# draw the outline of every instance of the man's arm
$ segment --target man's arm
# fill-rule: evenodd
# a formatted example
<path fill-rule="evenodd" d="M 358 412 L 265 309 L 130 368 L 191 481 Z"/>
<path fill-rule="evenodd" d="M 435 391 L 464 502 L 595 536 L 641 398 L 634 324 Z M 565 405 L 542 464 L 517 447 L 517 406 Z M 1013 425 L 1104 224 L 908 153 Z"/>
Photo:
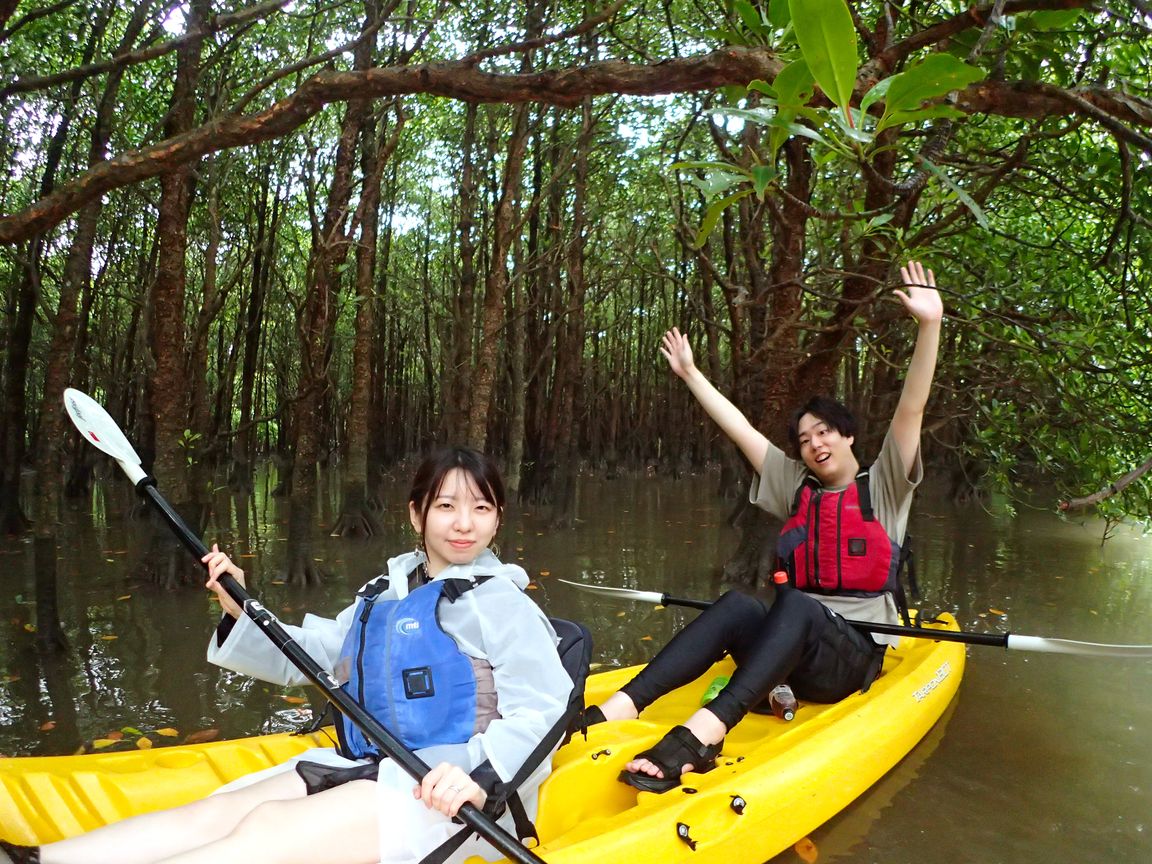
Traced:
<path fill-rule="evenodd" d="M 907 291 L 898 289 L 894 291 L 909 312 L 918 322 L 917 338 L 898 404 L 892 420 L 890 430 L 898 450 L 906 475 L 914 468 L 925 408 L 929 396 L 938 354 L 943 308 L 932 271 L 924 269 L 919 261 L 911 261 L 900 270 Z"/>
<path fill-rule="evenodd" d="M 667 360 L 672 371 L 685 382 L 691 392 L 706 412 L 728 437 L 735 443 L 758 473 L 762 467 L 769 447 L 767 438 L 753 427 L 744 414 L 711 384 L 695 365 L 692 350 L 688 341 L 676 327 L 664 334 L 660 351 Z"/>

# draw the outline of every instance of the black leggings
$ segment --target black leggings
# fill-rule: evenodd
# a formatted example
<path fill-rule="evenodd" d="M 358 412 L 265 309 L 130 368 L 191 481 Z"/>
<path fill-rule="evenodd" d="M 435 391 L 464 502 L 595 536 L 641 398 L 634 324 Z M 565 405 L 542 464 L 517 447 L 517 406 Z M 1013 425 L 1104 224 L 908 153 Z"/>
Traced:
<path fill-rule="evenodd" d="M 820 703 L 834 703 L 861 689 L 867 689 L 879 672 L 884 649 L 814 598 L 794 589 L 777 592 L 776 600 L 770 607 L 755 597 L 735 591 L 729 591 L 677 634 L 636 677 L 622 688 L 640 712 L 663 695 L 694 680 L 725 655 L 730 653 L 737 667 L 730 681 L 707 707 L 730 731 L 750 710 L 764 700 L 774 686 L 787 681 L 799 698 Z"/>

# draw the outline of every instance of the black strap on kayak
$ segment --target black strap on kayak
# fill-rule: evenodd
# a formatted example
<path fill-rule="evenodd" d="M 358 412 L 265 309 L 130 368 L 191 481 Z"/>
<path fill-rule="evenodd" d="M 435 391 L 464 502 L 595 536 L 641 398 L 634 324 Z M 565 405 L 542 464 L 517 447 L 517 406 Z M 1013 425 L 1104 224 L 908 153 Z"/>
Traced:
<path fill-rule="evenodd" d="M 515 775 L 506 784 L 497 780 L 490 791 L 483 811 L 493 818 L 498 818 L 506 809 L 512 816 L 517 836 L 522 842 L 529 839 L 539 845 L 539 837 L 534 825 L 528 816 L 517 790 L 557 746 L 567 741 L 578 728 L 584 705 L 584 692 L 591 659 L 592 636 L 582 623 L 552 617 L 550 621 L 560 640 L 557 648 L 562 664 L 572 680 L 573 686 L 565 711 L 528 756 Z M 466 828 L 458 832 L 422 859 L 420 864 L 443 864 L 468 838 L 472 832 Z M 494 774 L 489 763 L 485 762 L 472 774 Z"/>

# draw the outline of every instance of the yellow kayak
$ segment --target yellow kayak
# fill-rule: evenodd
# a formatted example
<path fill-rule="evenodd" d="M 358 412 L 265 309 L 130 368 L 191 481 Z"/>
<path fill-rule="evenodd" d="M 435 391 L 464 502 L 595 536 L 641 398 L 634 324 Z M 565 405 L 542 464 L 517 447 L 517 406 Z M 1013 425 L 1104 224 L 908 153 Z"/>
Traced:
<path fill-rule="evenodd" d="M 848 805 L 898 763 L 932 728 L 954 697 L 964 672 L 965 650 L 961 643 L 904 638 L 886 657 L 883 672 L 869 691 L 828 706 L 802 702 L 793 721 L 751 714 L 728 736 L 715 770 L 705 774 L 686 774 L 682 787 L 661 795 L 638 791 L 615 780 L 624 763 L 698 708 L 702 694 L 715 676 L 731 673 L 731 661 L 722 661 L 696 681 L 656 702 L 640 719 L 591 726 L 586 742 L 579 734 L 556 754 L 553 772 L 542 788 L 537 825 L 543 844 L 533 851 L 550 864 L 639 861 L 759 864 L 796 843 Z M 274 735 L 231 741 L 92 755 L 0 759 L 0 838 L 19 843 L 43 843 L 84 832 L 119 819 L 192 801 L 241 775 L 276 764 L 311 747 L 330 744 L 324 732 L 309 736 Z M 587 702 L 599 702 L 635 674 L 636 669 L 621 669 L 589 676 Z M 938 626 L 957 629 L 953 618 L 945 615 Z"/>

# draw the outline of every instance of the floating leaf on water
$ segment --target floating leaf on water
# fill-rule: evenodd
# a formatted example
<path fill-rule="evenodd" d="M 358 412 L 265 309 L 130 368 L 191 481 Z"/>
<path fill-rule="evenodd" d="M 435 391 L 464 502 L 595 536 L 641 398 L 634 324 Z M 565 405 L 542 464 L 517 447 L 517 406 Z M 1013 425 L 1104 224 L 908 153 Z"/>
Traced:
<path fill-rule="evenodd" d="M 219 729 L 213 728 L 193 732 L 184 739 L 184 744 L 196 744 L 208 742 L 218 739 L 221 733 Z"/>
<path fill-rule="evenodd" d="M 1005 616 L 1007 613 L 1003 611 L 996 608 L 990 608 L 988 611 L 993 614 L 1000 616 Z"/>
<path fill-rule="evenodd" d="M 151 749 L 153 746 L 153 742 L 149 739 L 145 737 L 139 737 L 135 743 L 137 748 L 144 750 Z"/>
<path fill-rule="evenodd" d="M 530 583 L 527 587 L 528 590 L 538 590 L 539 588 L 538 584 L 534 583 Z"/>
<path fill-rule="evenodd" d="M 242 558 L 253 558 L 257 557 L 255 553 L 241 553 L 235 557 Z"/>
<path fill-rule="evenodd" d="M 120 601 L 125 601 L 131 599 L 132 594 L 127 594 L 121 596 L 116 599 Z"/>
<path fill-rule="evenodd" d="M 304 704 L 308 702 L 307 698 L 299 696 L 285 695 L 281 695 L 280 698 L 284 701 L 293 704 Z"/>
<path fill-rule="evenodd" d="M 17 682 L 21 680 L 21 675 L 7 675 L 2 678 L 3 683 L 12 683 Z"/>
<path fill-rule="evenodd" d="M 653 637 L 650 635 L 646 635 L 642 637 L 641 637 L 640 641 L 652 641 Z"/>
<path fill-rule="evenodd" d="M 39 730 L 44 732 L 53 730 L 56 726 L 56 721 L 50 720 L 40 725 Z"/>
<path fill-rule="evenodd" d="M 589 670 L 594 670 L 602 668 L 603 664 L 599 662 L 594 662 L 589 664 Z"/>
<path fill-rule="evenodd" d="M 98 637 L 104 641 L 112 641 L 118 639 L 118 635 L 109 634 L 105 634 Z"/>
<path fill-rule="evenodd" d="M 542 577 L 546 577 L 551 575 L 549 570 L 540 570 L 538 574 Z"/>
<path fill-rule="evenodd" d="M 32 633 L 36 632 L 36 628 L 34 624 L 30 623 L 23 624 L 23 629 L 27 632 Z"/>
<path fill-rule="evenodd" d="M 180 734 L 178 730 L 168 727 L 155 730 L 155 733 L 161 736 L 168 737 L 178 737 Z"/>
<path fill-rule="evenodd" d="M 805 837 L 794 845 L 794 850 L 801 859 L 808 864 L 813 864 L 817 861 L 819 856 L 818 849 L 811 838 Z"/>
<path fill-rule="evenodd" d="M 286 584 L 285 580 L 274 580 L 269 584 L 276 585 L 282 585 Z"/>
<path fill-rule="evenodd" d="M 621 611 L 621 612 L 616 613 L 616 617 L 625 617 L 627 613 L 625 611 Z"/>
<path fill-rule="evenodd" d="M 524 551 L 524 547 L 516 547 L 515 550 L 517 552 L 522 552 Z"/>

